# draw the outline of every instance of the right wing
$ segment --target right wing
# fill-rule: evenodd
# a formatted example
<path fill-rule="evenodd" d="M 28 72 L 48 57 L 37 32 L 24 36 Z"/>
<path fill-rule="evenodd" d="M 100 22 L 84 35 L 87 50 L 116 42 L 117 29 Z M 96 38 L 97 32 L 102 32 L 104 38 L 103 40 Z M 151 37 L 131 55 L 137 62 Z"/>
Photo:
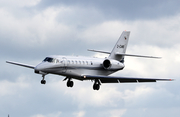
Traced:
<path fill-rule="evenodd" d="M 6 61 L 6 63 L 8 63 L 20 66 L 29 68 L 34 69 L 36 67 L 31 65 L 21 63 L 9 61 Z"/>
<path fill-rule="evenodd" d="M 102 76 L 98 75 L 96 76 L 92 75 L 94 76 L 90 75 L 83 75 L 82 78 L 86 79 L 95 80 L 93 79 L 98 79 L 102 82 L 100 83 L 132 83 L 145 82 L 149 82 L 164 81 L 173 81 L 173 79 L 164 79 L 150 78 L 139 78 L 127 77 L 123 77 L 109 76 Z"/>

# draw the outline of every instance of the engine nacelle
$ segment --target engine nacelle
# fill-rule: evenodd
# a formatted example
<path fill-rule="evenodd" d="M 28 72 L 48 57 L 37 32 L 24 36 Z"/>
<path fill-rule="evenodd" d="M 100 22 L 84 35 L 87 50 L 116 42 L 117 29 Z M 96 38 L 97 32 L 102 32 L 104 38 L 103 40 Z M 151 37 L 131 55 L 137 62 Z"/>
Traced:
<path fill-rule="evenodd" d="M 104 63 L 102 64 L 104 69 L 109 70 L 120 70 L 124 68 L 124 64 L 116 60 L 112 60 L 106 59 L 102 62 Z"/>
<path fill-rule="evenodd" d="M 106 59 L 105 61 L 104 59 L 103 65 L 104 69 L 110 69 L 111 68 L 111 64 L 110 60 Z"/>

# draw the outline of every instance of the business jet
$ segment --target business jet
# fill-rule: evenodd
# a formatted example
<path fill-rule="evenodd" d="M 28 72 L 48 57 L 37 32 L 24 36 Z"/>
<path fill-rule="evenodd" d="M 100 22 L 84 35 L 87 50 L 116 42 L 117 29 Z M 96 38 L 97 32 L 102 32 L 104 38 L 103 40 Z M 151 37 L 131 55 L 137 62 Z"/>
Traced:
<path fill-rule="evenodd" d="M 52 74 L 64 76 L 65 78 L 63 81 L 67 80 L 67 87 L 73 87 L 74 84 L 73 79 L 79 80 L 82 81 L 86 80 L 90 80 L 94 82 L 93 87 L 94 90 L 99 90 L 102 83 L 135 83 L 163 81 L 170 81 L 173 79 L 167 79 L 147 78 L 138 78 L 117 76 L 108 76 L 120 70 L 123 70 L 125 66 L 124 63 L 124 57 L 126 56 L 137 57 L 154 58 L 158 59 L 161 57 L 145 56 L 139 55 L 125 54 L 130 34 L 130 31 L 123 31 L 112 51 L 110 52 L 95 50 L 89 50 L 89 51 L 102 53 L 107 54 L 109 54 L 109 56 L 105 58 L 93 58 L 87 57 L 69 56 L 65 56 L 57 55 L 47 56 L 41 63 L 36 66 L 21 63 L 10 61 L 5 61 L 8 63 L 32 69 L 34 69 L 34 73 L 41 74 L 42 76 L 41 84 L 46 84 L 45 76 L 48 74 Z"/>

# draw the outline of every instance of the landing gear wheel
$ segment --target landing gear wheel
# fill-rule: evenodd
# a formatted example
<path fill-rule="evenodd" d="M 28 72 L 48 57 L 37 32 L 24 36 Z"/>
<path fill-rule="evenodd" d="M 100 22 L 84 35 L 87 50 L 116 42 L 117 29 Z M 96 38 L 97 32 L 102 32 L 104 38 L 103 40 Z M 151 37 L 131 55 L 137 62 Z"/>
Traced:
<path fill-rule="evenodd" d="M 74 83 L 73 81 L 70 81 L 70 87 L 73 87 Z"/>
<path fill-rule="evenodd" d="M 100 85 L 98 84 L 94 84 L 93 87 L 94 90 L 99 90 L 100 89 Z"/>
<path fill-rule="evenodd" d="M 41 80 L 41 84 L 46 84 L 46 80 Z"/>
<path fill-rule="evenodd" d="M 41 81 L 41 84 L 46 84 L 46 80 L 43 80 L 45 79 L 45 75 L 42 75 L 43 79 Z"/>
<path fill-rule="evenodd" d="M 73 81 L 68 80 L 67 85 L 67 87 L 73 87 L 74 83 Z"/>

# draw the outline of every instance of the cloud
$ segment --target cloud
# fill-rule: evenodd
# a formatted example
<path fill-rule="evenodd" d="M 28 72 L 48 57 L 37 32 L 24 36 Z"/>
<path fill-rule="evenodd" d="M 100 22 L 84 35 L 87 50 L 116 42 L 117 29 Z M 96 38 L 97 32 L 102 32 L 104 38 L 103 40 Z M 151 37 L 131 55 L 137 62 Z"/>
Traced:
<path fill-rule="evenodd" d="M 1 49 L 6 51 L 2 51 L 5 56 L 10 56 L 6 54 L 11 52 L 10 48 L 13 48 L 14 52 L 11 55 L 15 56 L 15 52 L 18 56 L 25 55 L 29 58 L 36 54 L 37 57 L 41 57 L 36 53 L 41 53 L 45 56 L 49 54 L 58 54 L 60 53 L 65 54 L 65 51 L 57 51 L 56 47 L 60 50 L 64 48 L 73 48 L 74 52 L 66 50 L 71 54 L 79 52 L 79 48 L 73 44 L 74 43 L 79 43 L 81 48 L 84 48 L 84 51 L 80 51 L 87 55 L 85 50 L 88 48 L 96 47 L 102 43 L 103 47 L 100 48 L 109 50 L 113 47 L 107 46 L 109 45 L 113 46 L 120 34 L 124 30 L 131 30 L 130 44 L 150 44 L 160 46 L 172 46 L 174 42 L 178 43 L 179 34 L 174 32 L 175 31 L 179 30 L 178 25 L 179 19 L 179 15 L 168 18 L 157 19 L 153 20 L 137 20 L 133 21 L 113 20 L 110 21 L 100 20 L 97 22 L 93 20 L 99 19 L 103 19 L 101 13 L 96 10 L 90 11 L 90 14 L 96 14 L 95 16 L 96 18 L 90 20 L 85 16 L 85 18 L 81 17 L 75 17 L 78 12 L 78 16 L 85 15 L 87 15 L 86 12 L 82 12 L 85 8 L 69 7 L 62 6 L 58 8 L 56 7 L 48 7 L 48 8 L 38 12 L 34 11 L 31 17 L 24 18 L 16 17 L 12 13 L 2 7 L 1 12 L 1 16 L 3 16 L 1 19 Z M 69 43 L 68 44 L 69 40 L 73 41 L 73 43 Z M 100 44 L 96 45 L 97 42 L 101 42 Z M 72 16 L 74 21 L 70 20 Z M 163 41 L 159 40 L 163 37 Z M 168 41 L 171 37 L 172 41 Z M 53 48 L 46 48 L 50 46 Z"/>
<path fill-rule="evenodd" d="M 12 95 L 16 94 L 19 90 L 28 88 L 29 86 L 30 85 L 23 81 L 25 80 L 23 76 L 22 76 L 17 79 L 17 83 L 10 82 L 6 80 L 4 80 L 0 82 L 1 86 L 0 93 L 0 97 L 9 96 L 7 95 Z"/>
<path fill-rule="evenodd" d="M 61 112 L 55 112 L 57 113 L 52 113 L 47 115 L 43 115 L 39 114 L 31 116 L 32 117 L 57 117 L 61 116 Z"/>
<path fill-rule="evenodd" d="M 1 2 L 0 0 L 1 6 L 2 7 L 18 7 L 16 8 L 21 7 L 30 7 L 35 6 L 39 3 L 40 3 L 41 0 L 29 0 L 31 1 L 27 0 L 17 0 L 15 1 L 11 0 L 7 0 L 9 1 L 2 0 Z"/>
<path fill-rule="evenodd" d="M 54 0 L 50 2 L 49 0 L 44 0 L 40 2 L 39 7 L 44 8 L 46 8 L 50 6 L 56 6 L 60 5 L 74 7 L 74 6 L 84 8 L 93 8 L 101 12 L 106 18 L 107 19 L 113 20 L 114 19 L 133 20 L 138 19 L 151 19 L 176 15 L 179 11 L 180 10 L 177 4 L 180 2 L 176 0 L 170 1 L 171 0 L 159 1 L 152 0 L 140 1 L 127 1 L 123 0 L 123 1 L 114 0 L 110 1 L 106 0 L 102 1 L 101 0 L 97 1 L 91 0 L 93 1 L 85 1 L 81 0 L 73 1 Z"/>
<path fill-rule="evenodd" d="M 85 114 L 85 112 L 83 111 L 79 111 L 81 112 L 74 113 L 74 116 L 79 117 L 83 117 Z"/>
<path fill-rule="evenodd" d="M 109 113 L 111 113 L 111 117 L 122 117 L 123 115 L 126 111 L 126 109 L 121 110 L 115 109 L 117 110 L 113 110 Z"/>

